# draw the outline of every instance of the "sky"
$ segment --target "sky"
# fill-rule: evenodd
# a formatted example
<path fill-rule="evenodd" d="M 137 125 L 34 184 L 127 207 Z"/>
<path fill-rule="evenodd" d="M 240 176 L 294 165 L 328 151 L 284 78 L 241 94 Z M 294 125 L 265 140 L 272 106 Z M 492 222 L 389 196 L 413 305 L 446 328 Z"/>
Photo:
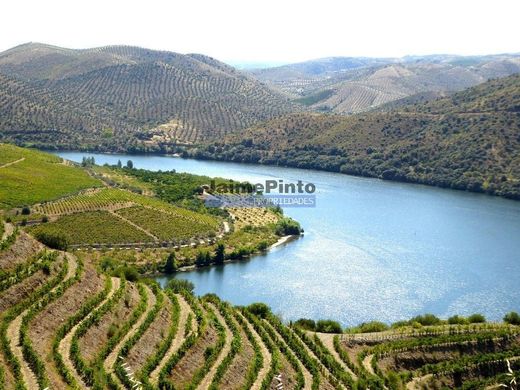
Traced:
<path fill-rule="evenodd" d="M 116 44 L 124 44 L 183 53 L 202 53 L 230 63 L 285 63 L 332 56 L 400 57 L 406 55 L 445 54 L 469 55 L 520 52 L 520 0 L 355 0 L 296 0 L 168 0 L 125 1 L 117 0 L 6 0 L 0 8 L 0 51 L 27 42 L 40 42 L 70 48 L 86 48 Z"/>

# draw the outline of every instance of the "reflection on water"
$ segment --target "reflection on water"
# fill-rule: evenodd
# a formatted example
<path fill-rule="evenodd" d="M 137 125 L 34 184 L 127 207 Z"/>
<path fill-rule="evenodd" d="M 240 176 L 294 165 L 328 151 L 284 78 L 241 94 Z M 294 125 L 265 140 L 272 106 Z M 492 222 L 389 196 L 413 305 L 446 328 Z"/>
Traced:
<path fill-rule="evenodd" d="M 391 322 L 425 312 L 431 312 L 445 317 L 455 313 L 466 315 L 475 312 L 482 312 L 490 319 L 500 319 L 506 311 L 520 310 L 520 290 L 517 285 L 520 275 L 520 203 L 483 195 L 313 171 L 253 165 L 213 162 L 154 156 L 94 155 L 97 162 L 114 164 L 131 158 L 137 168 L 171 170 L 253 181 L 277 178 L 287 182 L 301 180 L 314 183 L 317 188 L 317 208 L 286 209 L 286 213 L 301 222 L 307 234 L 300 239 L 249 260 L 180 274 L 176 276 L 194 281 L 198 295 L 213 292 L 236 304 L 247 304 L 257 301 L 264 301 L 287 320 L 302 317 L 339 319 L 345 325 L 376 319 Z M 85 154 L 62 152 L 62 156 L 79 162 Z"/>

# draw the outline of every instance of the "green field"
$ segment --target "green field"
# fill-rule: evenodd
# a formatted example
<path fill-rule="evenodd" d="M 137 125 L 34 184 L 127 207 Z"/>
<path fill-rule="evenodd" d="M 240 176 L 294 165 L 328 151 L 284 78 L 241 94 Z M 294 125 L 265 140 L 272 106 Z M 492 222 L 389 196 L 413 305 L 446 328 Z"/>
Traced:
<path fill-rule="evenodd" d="M 87 212 L 68 215 L 62 217 L 57 221 L 39 225 L 35 227 L 29 228 L 30 232 L 36 235 L 41 232 L 65 236 L 71 245 L 82 244 L 94 244 L 98 243 L 102 244 L 147 242 L 154 241 L 151 237 L 115 216 L 105 211 L 97 211 L 93 212 Z"/>
<path fill-rule="evenodd" d="M 0 166 L 15 161 L 22 160 L 9 166 L 0 168 L 0 208 L 5 209 L 24 206 L 44 201 L 48 201 L 73 194 L 83 189 L 99 186 L 101 182 L 92 178 L 83 170 L 77 167 L 64 165 L 61 159 L 52 155 L 32 150 L 19 148 L 9 144 L 0 144 Z"/>

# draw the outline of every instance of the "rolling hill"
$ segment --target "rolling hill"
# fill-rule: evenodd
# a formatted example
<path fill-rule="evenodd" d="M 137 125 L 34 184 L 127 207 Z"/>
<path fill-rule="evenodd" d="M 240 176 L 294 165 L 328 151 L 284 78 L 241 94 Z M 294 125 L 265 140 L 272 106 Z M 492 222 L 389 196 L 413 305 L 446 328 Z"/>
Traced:
<path fill-rule="evenodd" d="M 202 158 L 212 158 L 245 162 L 255 162 L 305 168 L 313 168 L 345 173 L 483 192 L 520 199 L 520 74 L 493 80 L 433 102 L 406 105 L 387 112 L 374 112 L 349 116 L 309 113 L 298 113 L 269 121 L 228 137 L 226 142 L 213 143 L 201 148 L 193 149 L 186 154 Z"/>
<path fill-rule="evenodd" d="M 416 95 L 428 96 L 435 98 L 479 84 L 491 78 L 504 77 L 520 71 L 520 55 L 502 55 L 467 57 L 440 55 L 436 56 L 391 58 L 329 58 L 250 72 L 260 80 L 288 95 L 297 102 L 305 105 L 313 110 L 344 114 L 364 112 L 392 102 L 402 101 Z"/>
<path fill-rule="evenodd" d="M 299 109 L 284 97 L 252 78 L 212 58 L 197 54 L 184 55 L 125 46 L 115 46 L 81 50 L 66 49 L 37 43 L 28 43 L 0 53 L 0 131 L 4 140 L 47 147 L 74 148 L 96 148 L 102 150 L 131 150 L 142 147 L 140 140 L 159 139 L 189 143 L 208 138 L 218 138 L 227 133 Z"/>

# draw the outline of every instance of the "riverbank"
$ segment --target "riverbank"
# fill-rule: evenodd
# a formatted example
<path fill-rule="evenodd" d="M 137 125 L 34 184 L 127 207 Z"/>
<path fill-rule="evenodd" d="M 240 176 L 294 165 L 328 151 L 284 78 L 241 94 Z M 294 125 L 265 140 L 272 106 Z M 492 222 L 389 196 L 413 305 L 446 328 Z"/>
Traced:
<path fill-rule="evenodd" d="M 225 260 L 223 264 L 227 264 L 240 262 L 249 260 L 256 256 L 264 254 L 277 247 L 288 243 L 292 241 L 301 237 L 303 235 L 288 235 L 280 238 L 277 242 L 273 244 L 263 251 L 258 251 L 250 254 L 241 259 L 231 259 Z M 192 265 L 180 267 L 178 268 L 177 272 L 188 272 L 201 269 L 209 268 L 215 266 L 215 264 L 210 264 L 212 265 L 202 266 Z M 160 276 L 166 274 L 161 273 L 157 273 L 152 276 Z"/>
<path fill-rule="evenodd" d="M 234 159 L 230 157 L 209 155 L 204 153 L 196 154 L 178 152 L 172 153 L 165 153 L 158 151 L 142 152 L 136 153 L 121 151 L 98 151 L 94 149 L 90 149 L 83 151 L 64 150 L 60 151 L 47 150 L 41 149 L 55 154 L 68 153 L 101 154 L 108 156 L 119 157 L 127 159 L 134 157 L 159 157 L 189 160 L 239 164 L 252 166 L 259 165 L 267 167 L 280 167 L 285 168 L 300 169 L 308 171 L 336 173 L 347 176 L 358 177 L 380 180 L 390 182 L 411 184 L 457 191 L 490 196 L 520 201 L 520 192 L 506 193 L 499 193 L 489 188 L 485 188 L 481 186 L 463 186 L 459 183 L 451 182 L 440 178 L 436 180 L 406 177 L 397 175 L 387 175 L 382 173 L 378 174 L 368 171 L 345 170 L 334 164 L 324 166 L 312 163 L 300 164 L 296 162 L 265 161 L 261 160 L 257 161 L 246 161 Z"/>

